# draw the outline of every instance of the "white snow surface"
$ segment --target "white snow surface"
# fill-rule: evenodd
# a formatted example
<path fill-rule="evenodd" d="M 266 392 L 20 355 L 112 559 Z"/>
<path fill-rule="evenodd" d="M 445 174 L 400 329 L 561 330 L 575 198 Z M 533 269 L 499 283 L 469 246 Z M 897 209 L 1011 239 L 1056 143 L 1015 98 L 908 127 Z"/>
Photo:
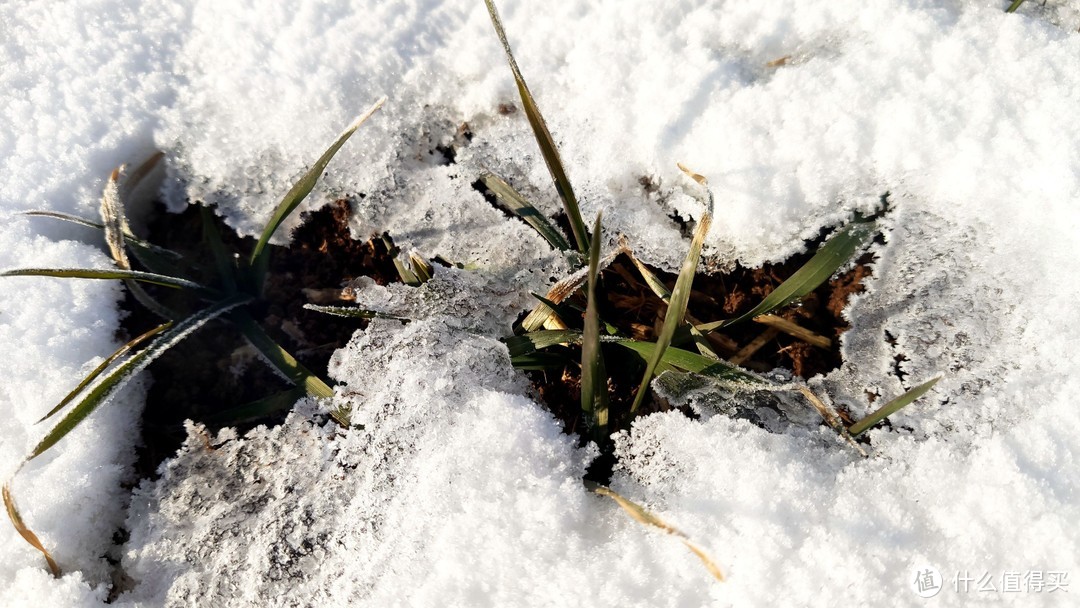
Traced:
<path fill-rule="evenodd" d="M 643 527 L 579 483 L 591 457 L 531 396 L 498 340 L 531 296 L 570 269 L 531 229 L 490 206 L 471 186 L 484 170 L 500 173 L 553 217 L 560 208 L 481 1 L 295 2 L 285 8 L 256 2 L 60 0 L 0 4 L 0 267 L 107 264 L 107 257 L 87 230 L 14 216 L 33 207 L 93 216 L 104 179 L 112 167 L 165 149 L 170 170 L 163 192 L 175 209 L 194 199 L 210 202 L 240 231 L 256 234 L 280 196 L 354 115 L 385 93 L 389 104 L 345 145 L 305 209 L 348 195 L 358 238 L 388 229 L 403 248 L 468 264 L 416 289 L 358 284 L 362 299 L 413 314 L 414 322 L 375 321 L 334 356 L 331 372 L 361 429 L 319 425 L 321 406 L 304 400 L 281 427 L 210 437 L 198 426 L 159 480 L 126 492 L 143 393 L 138 383 L 17 476 L 13 489 L 26 520 L 56 554 L 67 574 L 55 581 L 9 525 L 0 525 L 0 597 L 10 606 L 100 606 L 114 579 L 129 577 L 117 605 L 607 606 L 1016 604 L 1069 606 L 1079 588 L 1053 592 L 955 590 L 953 575 L 1002 577 L 1031 571 L 1080 573 L 1078 475 L 1080 375 L 1075 236 L 1080 228 L 1080 10 L 1072 1 L 1028 2 L 1013 16 L 996 0 L 584 2 L 499 2 L 512 45 L 556 139 L 588 219 L 602 208 L 609 244 L 620 232 L 648 261 L 674 269 L 686 248 L 677 218 L 692 222 L 702 211 L 697 190 L 674 167 L 679 160 L 709 178 L 718 207 L 705 252 L 712 267 L 783 259 L 855 211 L 871 211 L 886 190 L 892 202 L 867 292 L 852 300 L 841 369 L 811 382 L 856 414 L 938 374 L 945 377 L 925 399 L 892 417 L 892 429 L 871 431 L 872 456 L 863 460 L 826 429 L 807 424 L 776 433 L 712 410 L 711 400 L 692 397 L 702 419 L 653 414 L 619 437 L 615 489 L 682 528 L 714 555 L 730 579 L 716 584 L 679 541 Z M 0 352 L 6 373 L 0 392 L 0 473 L 8 478 L 46 429 L 33 423 L 117 343 L 119 287 L 105 283 L 6 277 L 0 285 Z M 942 572 L 945 589 L 924 601 L 910 587 L 925 566 Z M 131 539 L 115 547 L 112 535 L 125 520 Z"/>

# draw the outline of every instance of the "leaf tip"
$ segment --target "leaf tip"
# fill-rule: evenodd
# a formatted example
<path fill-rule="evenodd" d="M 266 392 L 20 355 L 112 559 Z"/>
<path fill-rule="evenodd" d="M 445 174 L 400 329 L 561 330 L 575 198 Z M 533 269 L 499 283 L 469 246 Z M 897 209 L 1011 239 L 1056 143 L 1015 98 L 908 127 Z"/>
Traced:
<path fill-rule="evenodd" d="M 35 534 L 25 525 L 17 509 L 10 492 L 9 483 L 4 484 L 2 491 L 2 497 L 8 517 L 19 534 L 29 544 L 42 553 L 53 576 L 59 578 L 61 575 L 61 571 L 57 563 Z"/>
<path fill-rule="evenodd" d="M 680 162 L 677 163 L 677 165 L 680 170 L 692 179 L 702 186 L 707 187 L 708 183 L 707 179 L 703 176 L 693 171 Z"/>

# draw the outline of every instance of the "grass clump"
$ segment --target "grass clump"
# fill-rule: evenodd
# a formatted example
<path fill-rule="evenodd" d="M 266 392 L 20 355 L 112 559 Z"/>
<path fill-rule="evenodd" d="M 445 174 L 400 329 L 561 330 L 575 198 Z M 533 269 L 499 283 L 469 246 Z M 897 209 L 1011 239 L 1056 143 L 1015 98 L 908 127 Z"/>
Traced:
<path fill-rule="evenodd" d="M 516 62 L 493 0 L 485 0 L 489 15 L 507 57 L 525 112 L 566 213 L 574 245 L 586 257 L 588 265 L 553 286 L 506 340 L 514 366 L 524 370 L 554 374 L 562 380 L 579 373 L 580 415 L 556 411 L 568 420 L 584 420 L 582 436 L 591 438 L 602 450 L 585 484 L 596 493 L 612 498 L 636 520 L 666 529 L 671 528 L 638 506 L 597 482 L 605 482 L 613 464 L 611 433 L 629 429 L 634 418 L 648 411 L 651 381 L 664 372 L 704 375 L 737 390 L 794 390 L 800 392 L 830 426 L 864 455 L 854 438 L 927 392 L 937 380 L 915 387 L 857 423 L 846 424 L 841 416 L 801 382 L 779 384 L 740 366 L 760 345 L 755 341 L 726 360 L 716 350 L 721 331 L 751 320 L 766 325 L 770 333 L 784 332 L 817 347 L 828 347 L 832 341 L 775 314 L 815 291 L 852 260 L 877 232 L 876 218 L 857 216 L 839 230 L 800 268 L 744 313 L 709 322 L 700 322 L 688 313 L 704 242 L 713 216 L 713 196 L 704 177 L 678 165 L 704 192 L 705 211 L 698 220 L 683 263 L 671 290 L 646 266 L 640 263 L 623 241 L 611 255 L 601 256 L 601 217 L 597 217 L 591 236 L 587 233 L 574 192 L 550 132 Z M 629 257 L 643 282 L 658 299 L 655 340 L 641 340 L 629 335 L 621 318 L 603 316 L 621 313 L 614 294 L 606 288 L 602 271 L 621 255 Z M 481 181 L 502 204 L 530 225 L 557 250 L 568 250 L 570 242 L 503 178 L 486 174 Z M 632 387 L 606 370 L 642 369 L 640 381 Z M 715 577 L 722 580 L 722 574 L 700 549 L 687 541 L 694 553 L 701 557 Z"/>
<path fill-rule="evenodd" d="M 318 398 L 332 398 L 334 390 L 278 343 L 257 322 L 254 307 L 263 300 L 270 258 L 269 240 L 308 195 L 333 157 L 351 136 L 386 101 L 384 97 L 353 122 L 293 186 L 276 207 L 252 251 L 246 256 L 226 249 L 208 208 L 202 207 L 203 241 L 212 254 L 214 268 L 205 268 L 181 255 L 134 237 L 124 213 L 125 198 L 154 167 L 161 157 L 158 153 L 123 179 L 121 168 L 114 171 L 107 182 L 101 204 L 102 223 L 53 212 L 32 212 L 28 215 L 64 220 L 103 231 L 115 268 L 101 269 L 71 268 L 35 268 L 8 270 L 0 276 L 33 276 L 124 281 L 133 297 L 163 322 L 125 344 L 96 367 L 40 421 L 60 417 L 24 460 L 24 465 L 56 445 L 90 415 L 156 359 L 216 318 L 231 323 L 274 370 L 287 379 L 293 388 L 217 414 L 219 420 L 243 419 L 273 409 L 288 407 L 304 394 Z M 3 486 L 3 497 L 9 518 L 26 541 L 44 554 L 50 570 L 58 577 L 61 568 L 25 523 L 12 496 L 9 481 Z M 179 293 L 168 298 L 156 297 L 143 288 L 143 284 L 157 285 Z M 349 411 L 339 408 L 331 410 L 331 417 L 344 427 L 349 425 Z"/>

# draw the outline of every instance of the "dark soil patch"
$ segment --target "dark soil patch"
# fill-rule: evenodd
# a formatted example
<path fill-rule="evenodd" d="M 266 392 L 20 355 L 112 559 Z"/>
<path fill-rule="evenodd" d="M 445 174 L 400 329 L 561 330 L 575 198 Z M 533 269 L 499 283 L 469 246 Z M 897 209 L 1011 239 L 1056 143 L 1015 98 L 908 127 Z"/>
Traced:
<path fill-rule="evenodd" d="M 325 379 L 328 361 L 333 351 L 345 345 L 355 331 L 363 327 L 364 321 L 334 317 L 304 309 L 303 305 L 313 300 L 329 303 L 340 296 L 342 283 L 366 275 L 383 284 L 399 280 L 392 259 L 380 238 L 365 242 L 352 239 L 348 230 L 349 205 L 340 200 L 317 211 L 305 214 L 288 247 L 274 247 L 263 300 L 249 308 L 266 331 L 304 365 Z M 150 366 L 153 377 L 142 419 L 143 439 L 136 470 L 140 477 L 153 477 L 159 464 L 176 452 L 186 435 L 182 423 L 187 419 L 206 423 L 212 428 L 237 425 L 242 432 L 258 424 L 279 424 L 286 414 L 244 421 L 239 425 L 217 418 L 222 408 L 252 402 L 292 387 L 268 367 L 232 325 L 221 320 L 212 322 L 165 353 Z M 202 222 L 199 209 L 193 205 L 180 215 L 160 212 L 148 219 L 149 241 L 183 254 L 186 276 L 197 280 L 214 281 L 214 262 L 202 238 Z M 131 337 L 161 322 L 129 295 L 124 307 L 132 313 L 124 320 L 123 329 Z M 173 309 L 187 312 L 202 304 L 166 288 L 147 290 Z M 245 256 L 253 249 L 254 239 L 240 237 L 214 217 L 227 249 Z"/>
<path fill-rule="evenodd" d="M 721 357 L 754 371 L 765 372 L 783 367 L 803 379 L 828 372 L 840 366 L 839 337 L 849 326 L 841 314 L 851 295 L 863 291 L 862 281 L 871 274 L 872 257 L 868 253 L 850 270 L 835 277 L 795 304 L 773 314 L 829 341 L 829 346 L 815 345 L 759 322 L 745 322 L 709 336 L 710 347 Z M 687 313 L 699 322 L 708 322 L 733 317 L 748 311 L 804 264 L 821 243 L 814 243 L 805 253 L 778 264 L 769 264 L 759 268 L 737 267 L 727 274 L 697 275 Z M 620 334 L 647 341 L 656 341 L 667 306 L 645 283 L 629 258 L 620 256 L 600 274 L 601 318 L 617 327 Z M 567 432 L 581 432 L 582 442 L 587 441 L 580 403 L 580 367 L 573 363 L 560 371 L 527 371 L 537 393 L 550 410 L 563 421 Z M 631 420 L 628 413 L 644 372 L 644 365 L 640 358 L 623 348 L 612 347 L 603 349 L 609 380 L 609 424 L 612 431 L 629 428 Z M 606 484 L 614 462 L 610 446 L 601 446 L 602 457 L 590 468 L 589 478 Z M 670 405 L 654 398 L 647 398 L 640 413 L 668 410 Z M 674 287 L 677 276 L 652 269 L 669 290 Z M 584 310 L 584 295 L 580 291 L 567 301 Z M 580 347 L 569 347 L 573 361 L 580 361 Z M 682 348 L 693 350 L 694 346 L 683 344 Z M 757 346 L 751 353 L 747 346 L 752 344 Z"/>

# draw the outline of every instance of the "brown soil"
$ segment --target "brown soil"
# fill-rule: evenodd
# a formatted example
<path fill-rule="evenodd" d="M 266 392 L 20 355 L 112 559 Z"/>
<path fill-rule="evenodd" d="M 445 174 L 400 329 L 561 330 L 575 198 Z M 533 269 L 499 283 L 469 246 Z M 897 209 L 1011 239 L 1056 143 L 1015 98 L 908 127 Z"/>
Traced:
<path fill-rule="evenodd" d="M 352 239 L 348 230 L 349 204 L 342 200 L 303 216 L 303 223 L 294 233 L 290 247 L 273 247 L 264 300 L 251 306 L 251 311 L 267 332 L 308 368 L 325 379 L 329 356 L 365 324 L 362 320 L 343 319 L 303 309 L 309 298 L 304 289 L 315 289 L 314 298 L 331 300 L 345 281 L 367 275 L 382 284 L 398 280 L 391 257 L 381 239 L 362 241 Z M 229 322 L 215 320 L 159 357 L 152 366 L 153 378 L 143 416 L 143 443 L 136 472 L 143 477 L 153 476 L 159 463 L 174 453 L 184 438 L 183 421 L 190 418 L 214 427 L 233 423 L 219 417 L 223 403 L 231 406 L 251 402 L 290 388 L 289 384 L 263 363 Z M 149 220 L 149 241 L 181 253 L 191 268 L 184 275 L 202 281 L 214 281 L 214 264 L 203 241 L 199 208 L 191 206 L 182 214 L 159 213 Z M 129 295 L 125 306 L 131 313 L 122 324 L 125 332 L 132 337 L 161 322 Z M 174 290 L 151 288 L 146 289 L 173 309 L 190 311 L 204 304 L 182 297 Z M 253 239 L 238 237 L 218 219 L 217 225 L 228 250 L 247 255 L 254 245 Z M 276 416 L 242 421 L 239 425 L 241 431 L 259 424 L 276 424 L 284 418 L 285 411 Z"/>
<path fill-rule="evenodd" d="M 365 325 L 363 321 L 333 317 L 303 309 L 308 300 L 337 298 L 344 282 L 367 275 L 382 285 L 400 280 L 383 239 L 353 240 L 348 230 L 349 206 L 342 200 L 305 215 L 288 248 L 274 247 L 264 300 L 251 306 L 252 312 L 269 334 L 307 367 L 324 378 L 329 357 Z M 291 387 L 257 358 L 244 339 L 225 321 L 215 321 L 166 353 L 153 364 L 153 379 L 143 417 L 144 447 L 140 450 L 139 476 L 152 476 L 159 463 L 174 453 L 184 438 L 183 420 L 190 419 L 216 425 L 239 426 L 242 431 L 257 424 L 281 422 L 285 414 L 240 422 L 218 418 L 222 404 L 245 404 Z M 761 347 L 740 363 L 755 372 L 784 368 L 805 379 L 839 366 L 838 336 L 848 327 L 841 314 L 851 294 L 862 291 L 862 280 L 871 274 L 868 255 L 849 271 L 824 284 L 797 304 L 775 314 L 832 341 L 828 349 L 813 345 L 756 322 L 745 322 L 710 338 L 711 345 L 720 357 L 736 360 L 747 345 L 756 341 Z M 740 267 L 723 275 L 698 275 L 688 313 L 702 323 L 745 313 L 810 258 L 809 252 L 784 262 L 753 269 Z M 620 256 L 601 275 L 601 317 L 615 324 L 621 334 L 644 340 L 655 340 L 666 306 L 645 284 L 630 259 Z M 214 280 L 214 264 L 203 241 L 200 211 L 194 206 L 180 215 L 161 213 L 149 220 L 150 241 L 181 253 L 189 266 L 184 276 L 206 282 Z M 538 394 L 570 433 L 581 432 L 580 370 L 575 364 L 558 371 L 527 372 Z M 623 348 L 605 348 L 613 429 L 629 428 L 628 412 L 643 373 L 641 359 Z M 127 335 L 135 336 L 161 321 L 128 296 L 127 310 L 133 311 L 123 323 Z M 147 288 L 173 309 L 191 311 L 203 304 L 180 299 L 176 290 Z M 253 239 L 241 239 L 217 220 L 226 248 L 244 255 L 253 247 Z M 609 446 L 601 446 L 604 455 L 594 467 L 593 477 L 602 480 L 614 463 Z M 644 412 L 664 410 L 668 405 L 649 398 Z M 670 290 L 676 276 L 652 269 Z M 585 308 L 580 292 L 569 301 Z M 579 361 L 580 351 L 570 354 Z"/>
<path fill-rule="evenodd" d="M 753 342 L 759 342 L 759 348 L 739 364 L 760 373 L 783 367 L 803 379 L 828 372 L 840 366 L 839 337 L 849 326 L 841 314 L 851 295 L 863 291 L 862 280 L 871 275 L 871 256 L 865 255 L 852 269 L 833 278 L 797 303 L 773 314 L 831 341 L 829 347 L 816 346 L 760 323 L 751 321 L 736 325 L 710 337 L 710 345 L 721 358 L 738 360 L 740 351 Z M 733 317 L 748 311 L 806 262 L 813 253 L 805 253 L 778 264 L 771 264 L 755 269 L 738 267 L 730 273 L 696 276 L 687 313 L 699 322 L 708 322 Z M 615 325 L 621 334 L 645 341 L 656 340 L 667 306 L 644 282 L 632 262 L 621 255 L 600 274 L 601 318 Z M 612 430 L 630 428 L 628 412 L 645 369 L 641 359 L 625 349 L 612 347 L 603 349 L 609 381 L 609 423 Z M 528 371 L 534 388 L 551 411 L 562 420 L 568 432 L 581 431 L 580 367 L 569 365 L 560 371 Z M 590 470 L 590 478 L 604 483 L 614 462 L 609 446 L 600 446 L 603 455 Z M 644 402 L 642 413 L 669 409 L 667 404 L 651 398 Z M 670 290 L 677 276 L 652 269 Z M 568 301 L 584 310 L 585 302 L 580 291 Z M 580 347 L 571 347 L 571 360 L 580 360 Z M 818 243 L 807 249 L 814 252 Z M 566 319 L 571 325 L 580 321 Z"/>

